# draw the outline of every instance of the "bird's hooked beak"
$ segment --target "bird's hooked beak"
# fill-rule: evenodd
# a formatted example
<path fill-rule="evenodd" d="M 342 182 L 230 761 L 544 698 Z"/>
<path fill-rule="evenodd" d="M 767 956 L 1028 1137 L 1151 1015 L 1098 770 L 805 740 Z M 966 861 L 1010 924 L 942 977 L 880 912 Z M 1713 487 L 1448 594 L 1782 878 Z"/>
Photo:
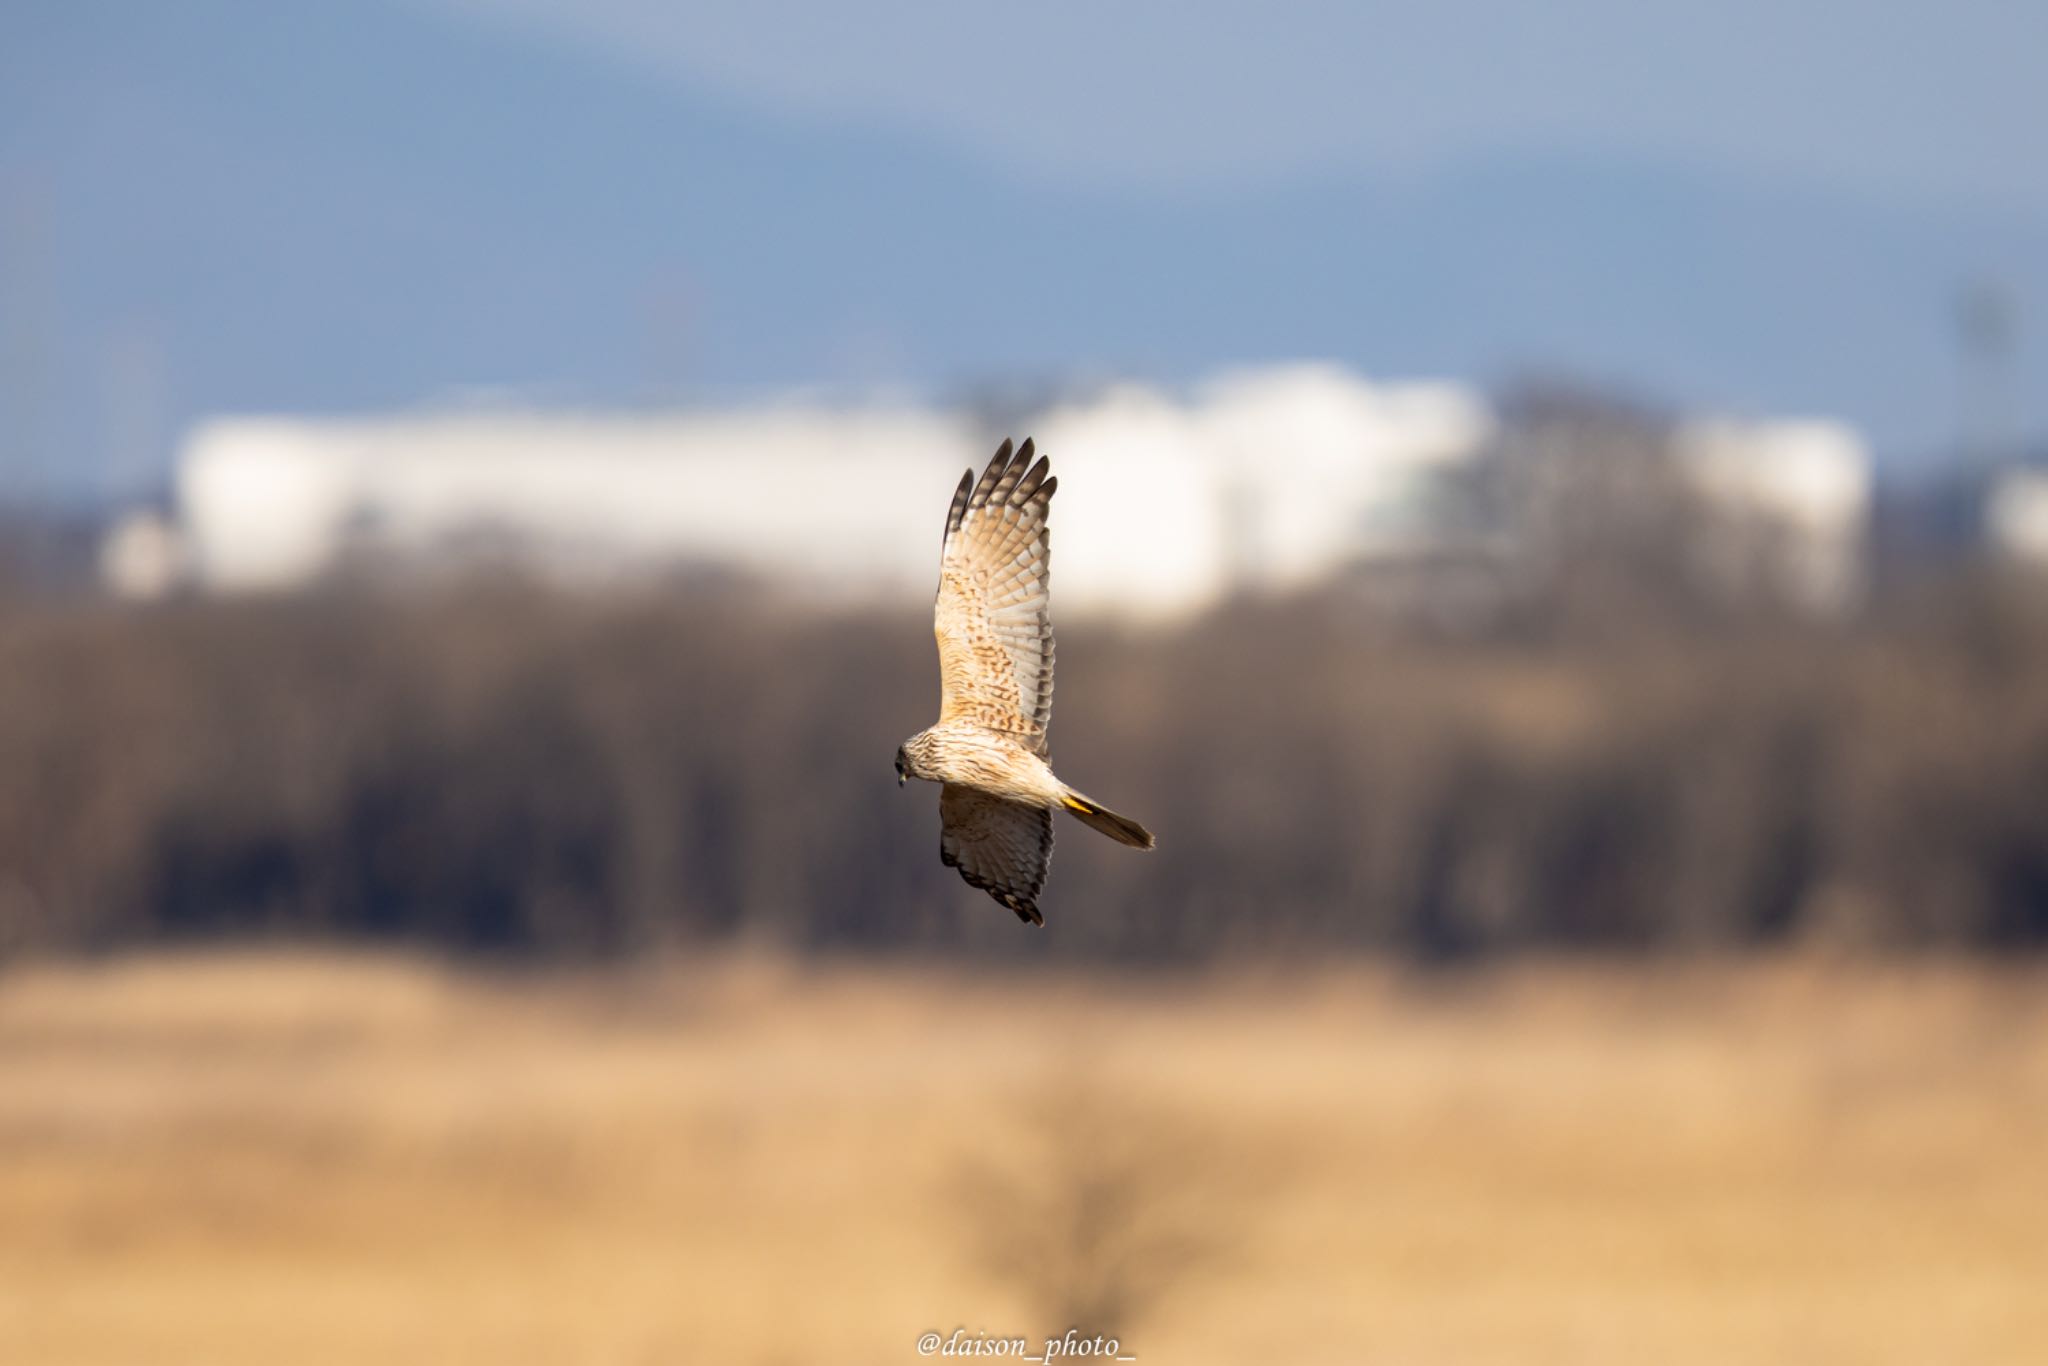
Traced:
<path fill-rule="evenodd" d="M 907 784 L 907 773 L 902 769 L 898 768 L 899 789 Z"/>

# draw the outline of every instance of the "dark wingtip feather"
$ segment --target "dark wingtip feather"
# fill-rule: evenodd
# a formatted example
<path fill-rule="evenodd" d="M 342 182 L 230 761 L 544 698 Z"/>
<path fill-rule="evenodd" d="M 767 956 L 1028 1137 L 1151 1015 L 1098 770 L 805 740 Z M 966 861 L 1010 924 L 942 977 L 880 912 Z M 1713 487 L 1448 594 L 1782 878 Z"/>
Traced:
<path fill-rule="evenodd" d="M 1045 922 L 1034 901 L 1021 898 L 970 870 L 942 845 L 940 858 L 943 865 L 956 871 L 968 885 L 985 893 L 1018 916 L 1021 921 L 1042 928 Z"/>
<path fill-rule="evenodd" d="M 970 500 L 976 477 L 971 467 L 964 474 L 955 491 L 947 515 L 945 538 L 949 539 L 962 525 Z"/>
<path fill-rule="evenodd" d="M 1027 506 L 1043 484 L 1049 472 L 1049 461 L 1041 456 L 1030 468 L 1020 480 L 1011 495 L 1011 505 L 1020 507 Z"/>
<path fill-rule="evenodd" d="M 1013 491 L 1025 473 L 1028 454 L 1020 454 L 1009 462 L 988 492 L 985 501 L 998 507 L 1006 505 L 1016 506 Z"/>
<path fill-rule="evenodd" d="M 992 493 L 1012 462 L 1012 442 L 1005 438 L 973 487 L 969 502 L 970 508 L 981 508 L 990 501 Z"/>

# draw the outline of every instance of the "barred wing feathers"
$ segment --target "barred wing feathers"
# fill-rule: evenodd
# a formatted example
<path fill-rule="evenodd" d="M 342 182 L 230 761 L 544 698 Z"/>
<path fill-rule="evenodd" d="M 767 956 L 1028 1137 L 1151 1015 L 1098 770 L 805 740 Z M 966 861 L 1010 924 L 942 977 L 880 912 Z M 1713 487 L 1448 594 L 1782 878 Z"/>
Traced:
<path fill-rule="evenodd" d="M 948 784 L 942 786 L 940 808 L 942 825 L 941 858 L 945 865 L 956 869 L 971 886 L 986 892 L 1029 924 L 1044 924 L 1035 901 L 1047 878 L 1053 843 L 1053 814 L 1050 809 L 1007 800 L 972 787 Z"/>
<path fill-rule="evenodd" d="M 941 723 L 965 719 L 1012 735 L 1041 756 L 1046 752 L 1053 679 L 1054 641 L 1048 614 L 1049 564 L 1048 506 L 1057 486 L 1044 459 L 1033 462 L 1033 442 L 1027 439 L 1015 454 L 1006 440 L 977 481 L 969 470 L 957 490 L 949 511 L 934 618 L 942 676 Z"/>

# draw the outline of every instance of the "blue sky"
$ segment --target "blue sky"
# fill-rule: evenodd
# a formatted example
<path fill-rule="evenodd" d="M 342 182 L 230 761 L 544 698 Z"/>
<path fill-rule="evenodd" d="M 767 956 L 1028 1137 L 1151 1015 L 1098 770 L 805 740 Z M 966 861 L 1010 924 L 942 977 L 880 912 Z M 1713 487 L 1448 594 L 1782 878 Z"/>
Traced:
<path fill-rule="evenodd" d="M 771 108 L 893 124 L 947 140 L 1021 175 L 1060 183 L 1219 188 L 1352 171 L 1416 171 L 1492 153 L 1561 152 L 1678 162 L 1726 173 L 1790 178 L 1921 206 L 1963 204 L 2047 215 L 2048 5 L 2037 3 L 1903 3 L 1899 0 L 1724 0 L 1712 5 L 1633 0 L 1446 0 L 1416 4 L 1044 0 L 1000 6 L 929 0 L 691 0 L 587 0 L 572 7 L 529 0 L 425 0 L 492 22 L 549 29 L 676 78 Z"/>
<path fill-rule="evenodd" d="M 1307 5 L 822 3 L 478 0 L 0 0 L 0 476 L 0 486 L 77 490 L 147 481 L 194 423 L 221 412 L 384 413 L 489 395 L 559 407 L 719 402 L 807 388 L 914 391 L 939 401 L 1123 377 L 1180 385 L 1237 365 L 1328 358 L 1378 378 L 1452 378 L 1493 390 L 1555 376 L 1685 411 L 1840 416 L 1902 469 L 1949 459 L 1966 416 L 1954 315 L 1963 288 L 1988 279 L 2016 306 L 2020 344 L 2001 409 L 2038 443 L 2048 416 L 2048 162 L 2032 144 L 2048 123 L 2048 5 L 1546 3 Z"/>

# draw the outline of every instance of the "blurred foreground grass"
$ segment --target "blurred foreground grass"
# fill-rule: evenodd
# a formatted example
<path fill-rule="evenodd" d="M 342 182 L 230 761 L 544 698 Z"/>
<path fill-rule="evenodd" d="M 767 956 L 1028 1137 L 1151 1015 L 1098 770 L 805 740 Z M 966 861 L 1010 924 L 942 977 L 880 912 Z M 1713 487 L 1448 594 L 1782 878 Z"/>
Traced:
<path fill-rule="evenodd" d="M 1282 976 L 977 975 L 960 968 L 801 966 L 754 960 L 597 975 L 489 976 L 385 959 L 238 954 L 15 969 L 0 979 L 0 1354 L 5 1363 L 910 1362 L 924 1330 L 1051 1335 L 1086 1314 L 1144 1362 L 2041 1362 L 2048 1340 L 2048 1001 L 2039 972 L 1942 966 L 1631 969 L 1547 965 L 1435 979 L 1364 968 Z"/>

